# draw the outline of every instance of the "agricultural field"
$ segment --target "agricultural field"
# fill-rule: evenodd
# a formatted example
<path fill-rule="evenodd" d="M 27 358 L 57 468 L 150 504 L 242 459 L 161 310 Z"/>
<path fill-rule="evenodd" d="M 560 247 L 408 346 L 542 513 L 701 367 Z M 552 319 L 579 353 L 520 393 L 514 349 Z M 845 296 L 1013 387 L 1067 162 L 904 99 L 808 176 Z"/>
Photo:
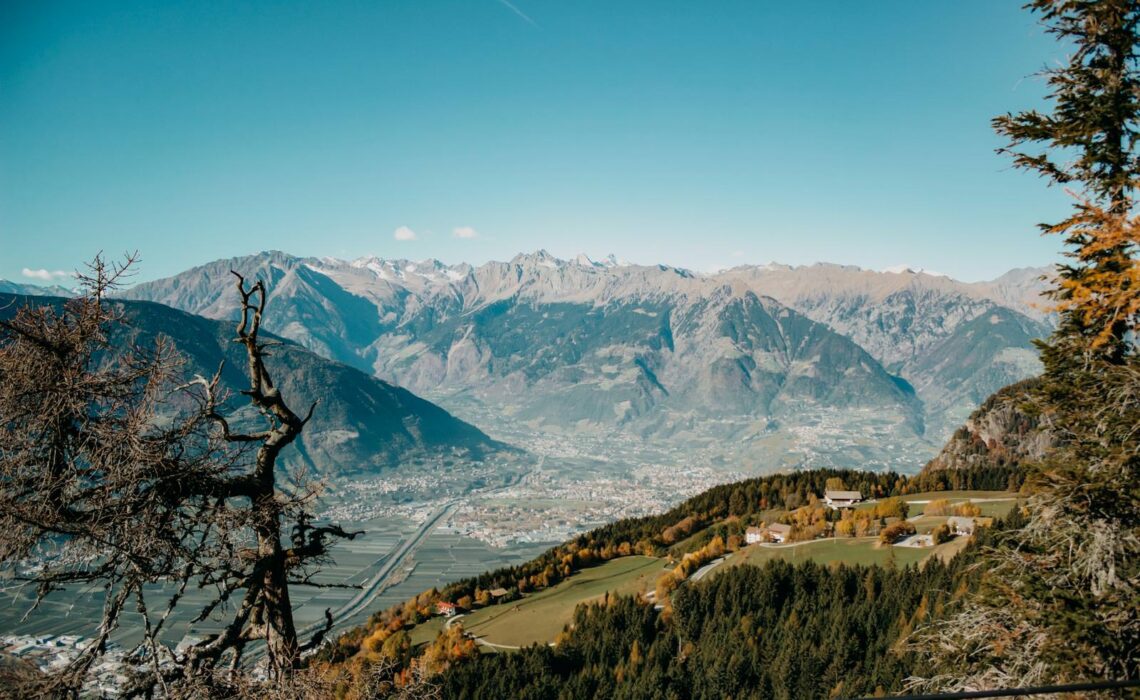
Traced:
<path fill-rule="evenodd" d="M 439 634 L 445 627 L 447 618 L 440 616 L 435 616 L 413 627 L 409 632 L 409 637 L 412 645 L 416 646 L 434 641 Z"/>
<path fill-rule="evenodd" d="M 959 504 L 968 501 L 974 502 L 981 510 L 981 517 L 1005 517 L 1021 499 L 1017 493 L 1006 491 L 977 491 L 955 490 L 950 491 L 914 493 L 900 497 L 909 504 L 911 517 L 922 516 L 927 505 L 933 500 L 945 500 L 953 504 Z M 873 509 L 878 501 L 868 501 L 855 506 L 856 510 Z"/>
<path fill-rule="evenodd" d="M 1020 501 L 1012 499 L 1010 500 L 995 501 L 976 503 L 981 509 L 981 517 L 997 518 L 1006 517 Z"/>
<path fill-rule="evenodd" d="M 1018 493 L 1007 491 L 985 491 L 951 490 L 949 491 L 923 492 L 901 496 L 902 500 L 912 503 L 934 500 L 948 500 L 953 502 L 966 500 L 993 499 L 1018 499 Z"/>
<path fill-rule="evenodd" d="M 734 566 L 745 565 L 763 566 L 766 562 L 779 559 L 793 563 L 812 561 L 822 564 L 843 563 L 853 565 L 890 565 L 903 566 L 920 563 L 929 557 L 948 547 L 949 543 L 930 548 L 896 547 L 882 546 L 876 536 L 875 537 L 825 539 L 796 544 L 777 546 L 751 545 L 732 555 L 722 566 L 712 571 L 710 575 L 715 575 Z"/>
<path fill-rule="evenodd" d="M 89 636 L 94 632 L 102 611 L 103 589 L 99 585 L 75 586 L 50 594 L 37 611 L 24 617 L 33 601 L 33 591 L 10 580 L 0 580 L 0 629 L 9 634 L 46 635 L 75 634 Z M 333 554 L 334 561 L 327 564 L 316 578 L 319 582 L 358 584 L 366 580 L 377 562 L 385 558 L 393 547 L 414 528 L 414 524 L 398 519 L 348 524 L 366 530 L 366 535 L 355 540 L 338 544 Z M 321 621 L 325 608 L 339 608 L 357 592 L 352 589 L 296 586 L 290 590 L 298 627 Z M 220 629 L 220 617 L 192 625 L 190 621 L 210 599 L 210 592 L 191 587 L 166 625 L 164 639 L 175 644 L 186 635 L 200 636 Z M 143 640 L 143 627 L 140 616 L 130 606 L 110 639 L 115 643 L 129 648 Z M 156 595 L 151 603 L 157 606 L 162 599 Z M 153 586 L 148 589 L 158 593 L 163 587 Z"/>
<path fill-rule="evenodd" d="M 952 505 L 956 505 L 970 502 L 980 508 L 980 518 L 997 518 L 1007 516 L 1020 501 L 1016 499 L 977 501 L 971 501 L 967 499 L 951 501 Z M 911 516 L 913 522 L 929 518 L 938 518 L 943 522 L 946 516 L 925 515 L 925 509 L 930 504 L 914 503 L 911 507 Z M 917 516 L 919 520 L 913 520 Z"/>
<path fill-rule="evenodd" d="M 369 606 L 338 624 L 338 630 L 363 623 L 372 612 L 403 601 L 425 590 L 456 579 L 479 574 L 487 569 L 517 564 L 537 556 L 548 544 L 526 544 L 494 549 L 481 541 L 451 533 L 438 531 L 430 533 Z M 75 634 L 87 636 L 95 630 L 102 610 L 103 590 L 97 586 L 77 586 L 51 594 L 34 614 L 24 616 L 32 604 L 34 591 L 11 580 L 0 579 L 0 630 L 7 634 L 48 635 Z M 325 583 L 359 585 L 368 580 L 401 540 L 409 536 L 417 528 L 415 523 L 391 516 L 367 521 L 345 523 L 348 529 L 363 529 L 367 534 L 354 540 L 339 543 L 333 551 L 333 560 L 323 567 L 316 580 Z M 296 586 L 290 590 L 297 625 L 301 628 L 322 621 L 325 608 L 337 610 L 357 594 L 357 589 Z M 164 640 L 175 644 L 186 635 L 201 636 L 218 630 L 221 624 L 216 618 L 192 625 L 190 621 L 208 600 L 208 592 L 191 588 L 165 628 Z M 130 647 L 142 641 L 143 624 L 133 607 L 125 612 L 120 627 L 112 634 L 112 641 L 124 647 Z"/>
<path fill-rule="evenodd" d="M 940 525 L 945 524 L 947 520 L 947 516 L 933 516 L 921 515 L 923 516 L 913 517 L 908 520 L 915 526 L 918 534 L 929 534 Z"/>
<path fill-rule="evenodd" d="M 600 597 L 608 592 L 612 594 L 631 594 L 643 590 L 652 590 L 658 577 L 666 570 L 666 560 L 642 556 L 631 556 L 612 560 L 601 565 L 584 570 L 555 586 L 516 601 L 482 608 L 459 619 L 465 630 L 485 644 L 508 648 L 552 642 L 565 625 L 570 624 L 575 607 L 580 604 Z"/>

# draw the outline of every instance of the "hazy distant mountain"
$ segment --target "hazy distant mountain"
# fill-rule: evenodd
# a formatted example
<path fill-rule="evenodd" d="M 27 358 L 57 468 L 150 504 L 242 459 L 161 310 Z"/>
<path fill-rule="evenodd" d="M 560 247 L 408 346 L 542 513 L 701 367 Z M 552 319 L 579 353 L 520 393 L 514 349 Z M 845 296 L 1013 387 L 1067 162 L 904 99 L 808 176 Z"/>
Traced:
<path fill-rule="evenodd" d="M 269 328 L 324 355 L 379 375 L 449 405 L 449 396 L 475 399 L 545 430 L 622 430 L 662 439 L 763 441 L 767 451 L 791 444 L 774 436 L 809 442 L 811 430 L 845 435 L 846 464 L 866 458 L 860 439 L 869 416 L 883 423 L 899 441 L 885 449 L 932 450 L 979 401 L 1002 385 L 1038 371 L 1028 338 L 1049 332 L 1040 313 L 1033 319 L 1034 274 L 1009 275 L 992 283 L 970 284 L 917 272 L 881 273 L 831 265 L 741 267 L 708 276 L 664 265 L 645 266 L 579 257 L 566 262 L 541 251 L 504 262 L 448 266 L 436 261 L 303 259 L 275 252 L 216 262 L 131 289 L 126 296 L 156 301 L 214 318 L 231 318 L 235 312 L 230 269 L 265 278 L 271 287 Z M 944 361 L 968 347 L 968 363 Z"/>
<path fill-rule="evenodd" d="M 407 391 L 348 366 L 325 359 L 289 341 L 274 349 L 268 365 L 283 393 L 298 411 L 307 410 L 310 401 L 320 400 L 313 417 L 287 458 L 314 468 L 317 473 L 328 475 L 373 472 L 416 456 L 445 453 L 476 457 L 502 447 L 472 426 L 453 417 L 442 408 Z M 148 343 L 159 333 L 170 337 L 187 359 L 186 378 L 199 374 L 211 377 L 224 357 L 226 363 L 221 383 L 234 395 L 248 385 L 242 348 L 233 342 L 234 326 L 153 303 L 124 301 L 129 330 L 119 331 L 118 342 L 135 341 Z M 40 297 L 0 295 L 0 317 L 8 316 L 25 303 L 51 303 L 56 300 Z M 232 402 L 235 409 L 253 413 L 238 397 Z"/>
<path fill-rule="evenodd" d="M 1045 285 L 1039 279 L 1048 269 L 1038 268 L 1012 271 L 991 282 L 963 283 L 948 277 L 912 272 L 876 272 L 851 266 L 817 264 L 812 266 L 794 267 L 774 265 L 737 267 L 723 272 L 720 276 L 745 282 L 750 288 L 776 299 L 852 338 L 891 369 L 901 370 L 954 332 L 957 327 L 996 306 L 1004 307 L 1038 322 L 1047 320 L 1040 307 L 1040 294 Z"/>
<path fill-rule="evenodd" d="M 73 291 L 58 285 L 46 286 L 14 282 L 0 279 L 0 294 L 7 294 L 31 296 L 45 296 L 68 297 L 73 295 Z"/>
<path fill-rule="evenodd" d="M 1004 386 L 1037 373 L 1040 368 L 1031 340 L 1047 336 L 1052 329 L 1041 297 L 1048 268 L 1025 268 L 1009 272 L 991 282 L 963 283 L 941 275 L 932 275 L 906 269 L 896 272 L 875 272 L 849 266 L 821 264 L 796 268 L 775 265 L 735 268 L 722 273 L 782 302 L 854 340 L 890 370 L 910 381 L 923 401 L 932 437 L 948 435 L 982 400 Z"/>

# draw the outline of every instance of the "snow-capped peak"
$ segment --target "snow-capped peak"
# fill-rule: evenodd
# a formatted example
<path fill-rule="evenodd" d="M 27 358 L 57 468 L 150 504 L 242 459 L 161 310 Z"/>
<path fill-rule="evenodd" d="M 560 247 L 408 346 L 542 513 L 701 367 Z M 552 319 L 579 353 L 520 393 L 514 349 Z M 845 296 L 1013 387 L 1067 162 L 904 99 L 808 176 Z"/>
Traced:
<path fill-rule="evenodd" d="M 923 268 L 916 268 L 903 264 L 883 268 L 880 272 L 899 274 L 922 274 L 934 277 L 949 277 L 946 274 L 939 272 Z"/>
<path fill-rule="evenodd" d="M 632 264 L 627 261 L 617 259 L 614 254 L 610 254 L 600 261 L 596 261 L 582 253 L 577 255 L 574 262 L 582 266 L 605 269 L 606 268 L 627 267 Z"/>
<path fill-rule="evenodd" d="M 563 262 L 544 249 L 541 249 L 533 253 L 520 254 L 512 258 L 511 262 L 515 264 L 521 264 L 530 263 L 551 269 L 557 269 L 561 267 Z"/>

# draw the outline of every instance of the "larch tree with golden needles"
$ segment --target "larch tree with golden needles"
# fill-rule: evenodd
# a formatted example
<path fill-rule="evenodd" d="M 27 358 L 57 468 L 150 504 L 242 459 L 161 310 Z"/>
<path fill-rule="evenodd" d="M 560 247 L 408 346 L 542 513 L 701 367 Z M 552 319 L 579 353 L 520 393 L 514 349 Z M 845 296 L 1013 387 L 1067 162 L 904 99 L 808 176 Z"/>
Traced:
<path fill-rule="evenodd" d="M 1140 0 L 1035 0 L 1027 5 L 1070 52 L 1065 64 L 1046 71 L 1053 111 L 1009 114 L 994 119 L 996 131 L 1010 140 L 1004 151 L 1016 164 L 1070 190 L 1075 200 L 1072 216 L 1041 227 L 1045 233 L 1062 236 L 1068 261 L 1059 267 L 1053 294 L 1059 316 L 1058 330 L 1040 346 L 1045 371 L 1039 386 L 1026 397 L 1026 404 L 1057 437 L 1058 446 L 1032 469 L 1026 526 L 1005 533 L 985 555 L 987 568 L 982 587 L 955 616 L 916 631 L 909 647 L 931 653 L 932 669 L 911 681 L 915 689 L 974 690 L 1056 683 L 1140 678 L 1140 360 L 1136 351 L 1140 325 L 1140 271 L 1137 266 L 1138 222 L 1134 215 L 1134 198 L 1140 176 L 1136 147 L 1140 122 L 1140 74 L 1137 51 L 1140 40 Z"/>
<path fill-rule="evenodd" d="M 1134 194 L 1140 181 L 1140 164 L 1135 149 L 1140 133 L 1140 73 L 1137 69 L 1137 39 L 1140 10 L 1135 0 L 1035 0 L 1026 6 L 1040 15 L 1049 32 L 1072 51 L 1065 65 L 1044 71 L 1054 108 L 1049 114 L 1033 110 L 994 118 L 993 128 L 1010 142 L 998 152 L 1011 156 L 1016 167 L 1039 174 L 1053 184 L 1068 187 L 1077 199 L 1072 215 L 1059 222 L 1041 224 L 1043 232 L 1063 237 L 1069 262 L 1059 267 L 1059 283 L 1052 292 L 1064 317 L 1060 337 L 1088 340 L 1111 358 L 1119 361 L 1126 349 L 1122 339 L 1138 319 L 1135 295 L 1137 228 L 1131 216 Z"/>

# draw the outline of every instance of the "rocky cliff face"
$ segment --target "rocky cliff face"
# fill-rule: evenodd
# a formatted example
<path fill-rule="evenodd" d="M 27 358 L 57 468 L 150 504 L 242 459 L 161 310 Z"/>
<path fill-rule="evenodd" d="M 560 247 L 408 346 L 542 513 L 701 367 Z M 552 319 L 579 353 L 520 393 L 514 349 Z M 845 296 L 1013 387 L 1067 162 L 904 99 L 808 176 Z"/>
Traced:
<path fill-rule="evenodd" d="M 927 464 L 923 471 L 928 472 L 995 465 L 1017 466 L 1023 462 L 1041 460 L 1055 445 L 1055 437 L 1044 423 L 1025 406 L 1029 394 L 1038 383 L 1035 378 L 1008 386 L 987 399 L 953 435 L 936 457 Z"/>

